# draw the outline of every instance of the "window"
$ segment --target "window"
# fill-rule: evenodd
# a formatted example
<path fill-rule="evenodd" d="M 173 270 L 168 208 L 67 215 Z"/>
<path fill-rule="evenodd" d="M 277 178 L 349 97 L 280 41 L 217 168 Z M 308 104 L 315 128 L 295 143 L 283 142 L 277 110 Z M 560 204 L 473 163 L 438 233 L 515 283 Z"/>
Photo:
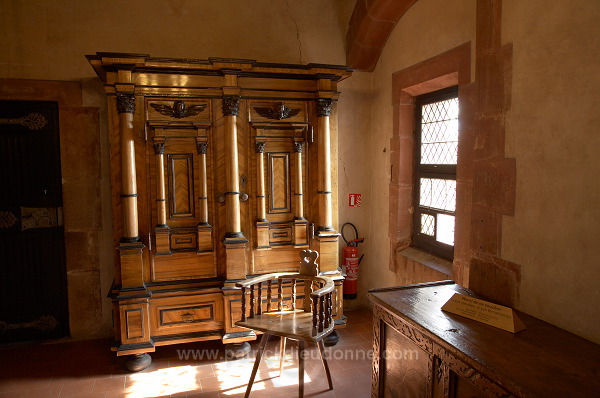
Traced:
<path fill-rule="evenodd" d="M 449 260 L 453 260 L 456 200 L 456 173 L 458 142 L 458 119 L 459 107 L 457 86 L 416 97 L 415 116 L 415 185 L 414 193 L 413 246 L 417 247 Z"/>

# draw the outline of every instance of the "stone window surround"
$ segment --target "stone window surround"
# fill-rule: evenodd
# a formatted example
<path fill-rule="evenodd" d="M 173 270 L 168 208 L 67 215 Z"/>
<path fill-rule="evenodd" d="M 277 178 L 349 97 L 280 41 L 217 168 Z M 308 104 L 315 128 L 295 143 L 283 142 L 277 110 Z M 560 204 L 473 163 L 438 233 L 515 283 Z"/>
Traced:
<path fill-rule="evenodd" d="M 471 44 L 469 42 L 455 48 L 392 74 L 393 135 L 390 140 L 392 172 L 390 186 L 390 225 L 389 235 L 391 244 L 389 269 L 396 272 L 396 256 L 401 255 L 416 261 L 425 266 L 439 270 L 442 263 L 442 271 L 461 283 L 470 258 L 470 235 L 472 184 L 472 164 L 473 155 L 469 137 L 473 124 L 473 115 L 469 106 L 472 97 L 471 70 Z M 411 247 L 414 174 L 414 130 L 415 96 L 458 85 L 458 95 L 461 106 L 457 175 L 457 199 L 455 235 L 455 254 L 453 263 L 428 254 L 418 255 L 417 250 Z M 432 261 L 425 261 L 428 257 Z"/>

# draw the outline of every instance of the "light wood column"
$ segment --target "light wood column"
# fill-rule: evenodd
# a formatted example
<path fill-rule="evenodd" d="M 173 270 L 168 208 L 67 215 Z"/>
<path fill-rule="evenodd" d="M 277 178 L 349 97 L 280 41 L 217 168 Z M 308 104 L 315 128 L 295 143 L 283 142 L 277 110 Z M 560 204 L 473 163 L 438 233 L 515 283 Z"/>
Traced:
<path fill-rule="evenodd" d="M 156 158 L 157 194 L 156 202 L 157 212 L 157 224 L 155 227 L 155 250 L 157 254 L 170 254 L 170 229 L 167 224 L 166 193 L 165 184 L 164 155 L 166 143 L 164 137 L 158 137 L 154 139 L 153 146 Z M 156 136 L 162 135 L 162 129 L 156 129 Z"/>
<path fill-rule="evenodd" d="M 157 205 L 157 227 L 167 227 L 166 202 L 165 177 L 164 166 L 164 159 L 165 143 L 164 139 L 155 139 L 153 145 L 156 157 L 157 192 L 156 207 Z"/>
<path fill-rule="evenodd" d="M 197 227 L 198 253 L 209 252 L 213 252 L 212 227 L 209 222 L 208 203 L 208 184 L 207 180 L 208 176 L 207 165 L 207 159 L 208 141 L 204 140 L 198 140 L 196 143 L 199 160 L 199 167 L 200 189 L 199 204 L 200 220 Z"/>
<path fill-rule="evenodd" d="M 239 110 L 240 95 L 225 95 L 223 98 L 223 109 L 225 132 L 225 150 L 226 168 L 225 172 L 226 180 L 227 192 L 225 192 L 227 213 L 227 231 L 225 235 L 225 239 L 243 240 L 247 242 L 241 230 L 240 207 L 239 176 L 237 136 L 237 117 Z"/>
<path fill-rule="evenodd" d="M 225 94 L 223 97 L 224 133 L 225 165 L 225 172 L 227 192 L 225 192 L 226 204 L 226 225 L 227 231 L 224 236 L 223 242 L 226 250 L 226 277 L 228 281 L 245 278 L 247 266 L 246 245 L 249 241 L 244 237 L 241 227 L 241 217 L 239 183 L 237 132 L 237 118 L 239 110 L 240 96 L 236 95 Z M 225 76 L 231 78 L 233 76 Z"/>
<path fill-rule="evenodd" d="M 135 97 L 133 93 L 121 93 L 117 92 L 116 96 L 117 102 L 117 108 L 119 116 L 121 144 L 121 180 L 122 184 L 121 199 L 123 210 L 123 230 L 121 242 L 130 243 L 139 241 L 137 199 L 137 187 L 135 157 L 135 147 L 133 125 L 133 115 L 135 111 Z"/>
<path fill-rule="evenodd" d="M 315 233 L 315 239 L 312 247 L 319 252 L 321 261 L 320 271 L 325 272 L 338 271 L 339 267 L 339 261 L 338 234 L 333 226 L 332 183 L 331 168 L 332 170 L 331 151 L 330 116 L 333 99 L 329 98 L 318 98 L 317 103 L 318 129 L 317 133 L 318 155 L 318 193 L 319 214 L 317 227 Z"/>
<path fill-rule="evenodd" d="M 303 197 L 303 186 L 302 163 L 302 154 L 303 142 L 294 142 L 294 154 L 296 172 L 295 185 L 295 190 L 294 194 L 295 198 L 295 220 L 305 220 L 304 216 Z"/>
<path fill-rule="evenodd" d="M 294 184 L 294 196 L 295 200 L 294 213 L 295 214 L 294 221 L 294 232 L 293 239 L 295 247 L 308 247 L 308 221 L 304 218 L 303 193 L 303 177 L 302 156 L 303 142 L 299 141 L 295 141 L 294 144 L 295 177 Z"/>
<path fill-rule="evenodd" d="M 332 195 L 331 172 L 331 150 L 329 117 L 333 100 L 329 98 L 318 98 L 317 103 L 318 129 L 317 135 L 319 155 L 318 162 L 318 177 L 319 213 L 317 232 L 318 234 L 323 232 L 328 234 L 335 231 L 333 224 Z"/>
<path fill-rule="evenodd" d="M 207 163 L 206 159 L 208 146 L 208 141 L 198 141 L 196 144 L 199 157 L 200 186 L 199 206 L 200 214 L 200 225 L 209 225 L 208 212 L 208 199 L 207 176 Z"/>
<path fill-rule="evenodd" d="M 123 222 L 119 250 L 121 274 L 121 287 L 119 295 L 124 298 L 133 295 L 145 295 L 144 276 L 143 270 L 144 266 L 143 254 L 145 246 L 140 240 L 138 227 L 137 190 L 135 155 L 135 144 L 133 124 L 133 118 L 135 110 L 135 96 L 133 92 L 122 92 L 116 91 L 116 105 L 119 117 L 120 150 L 121 154 L 121 198 Z M 122 77 L 128 81 L 128 74 L 124 73 Z"/>
<path fill-rule="evenodd" d="M 258 190 L 256 198 L 257 198 L 257 222 L 269 222 L 266 218 L 266 203 L 265 180 L 265 172 L 264 153 L 266 142 L 255 142 L 255 149 L 257 156 L 257 180 Z"/>
<path fill-rule="evenodd" d="M 262 142 L 255 142 L 255 148 L 257 159 L 257 193 L 256 197 L 257 201 L 257 218 L 256 222 L 257 236 L 257 249 L 270 249 L 269 228 L 270 224 L 266 216 L 266 201 L 265 178 L 265 167 L 264 154 L 266 142 Z"/>

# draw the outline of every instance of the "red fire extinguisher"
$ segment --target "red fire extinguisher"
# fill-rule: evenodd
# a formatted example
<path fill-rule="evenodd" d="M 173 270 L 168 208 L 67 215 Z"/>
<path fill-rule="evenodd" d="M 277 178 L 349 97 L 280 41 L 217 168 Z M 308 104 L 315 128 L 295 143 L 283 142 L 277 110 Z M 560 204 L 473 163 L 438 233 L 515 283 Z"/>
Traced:
<path fill-rule="evenodd" d="M 346 245 L 343 249 L 342 258 L 342 264 L 345 268 L 346 275 L 344 280 L 343 289 L 343 299 L 357 299 L 358 270 L 358 267 L 364 255 L 359 257 L 358 243 L 364 242 L 364 238 L 358 238 L 358 232 L 355 226 L 350 223 L 344 223 L 341 228 L 341 233 Z M 344 227 L 349 225 L 355 230 L 355 239 L 350 241 L 347 240 L 344 234 Z"/>

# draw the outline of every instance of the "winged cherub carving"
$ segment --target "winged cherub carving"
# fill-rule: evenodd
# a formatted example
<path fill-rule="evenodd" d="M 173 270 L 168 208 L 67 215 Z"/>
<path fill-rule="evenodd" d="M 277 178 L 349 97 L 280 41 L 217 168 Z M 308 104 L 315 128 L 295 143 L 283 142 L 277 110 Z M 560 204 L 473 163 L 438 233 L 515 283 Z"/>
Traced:
<path fill-rule="evenodd" d="M 207 105 L 205 104 L 187 106 L 186 102 L 181 100 L 175 100 L 172 107 L 168 105 L 155 103 L 151 103 L 150 106 L 163 115 L 173 117 L 179 119 L 187 117 L 196 115 L 205 109 Z"/>
<path fill-rule="evenodd" d="M 274 108 L 260 107 L 256 107 L 254 108 L 259 115 L 265 117 L 269 119 L 280 120 L 295 116 L 299 113 L 301 109 L 295 109 L 287 108 L 283 102 L 277 102 Z"/>

